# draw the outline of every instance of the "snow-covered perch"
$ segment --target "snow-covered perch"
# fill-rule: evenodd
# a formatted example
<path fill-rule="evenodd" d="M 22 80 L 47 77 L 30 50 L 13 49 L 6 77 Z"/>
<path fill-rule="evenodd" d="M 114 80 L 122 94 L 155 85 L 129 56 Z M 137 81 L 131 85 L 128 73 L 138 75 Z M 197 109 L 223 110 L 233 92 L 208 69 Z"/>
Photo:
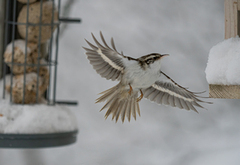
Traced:
<path fill-rule="evenodd" d="M 240 41 L 239 37 L 240 31 L 239 13 L 240 9 L 240 0 L 225 0 L 224 8 L 225 10 L 225 40 L 215 46 L 210 50 L 208 62 L 207 67 L 205 71 L 207 80 L 209 84 L 209 96 L 213 98 L 221 98 L 236 99 L 240 99 Z"/>
<path fill-rule="evenodd" d="M 205 71 L 206 73 L 206 78 L 208 82 L 210 85 L 210 97 L 225 98 L 240 98 L 240 37 L 235 37 L 237 38 L 231 38 L 223 41 L 216 45 L 210 50 L 209 55 L 207 66 Z"/>
<path fill-rule="evenodd" d="M 240 37 L 235 37 L 237 38 L 231 38 L 224 41 L 216 45 L 210 50 L 209 55 L 207 66 L 205 71 L 206 73 L 206 78 L 209 84 L 228 85 L 240 85 Z"/>

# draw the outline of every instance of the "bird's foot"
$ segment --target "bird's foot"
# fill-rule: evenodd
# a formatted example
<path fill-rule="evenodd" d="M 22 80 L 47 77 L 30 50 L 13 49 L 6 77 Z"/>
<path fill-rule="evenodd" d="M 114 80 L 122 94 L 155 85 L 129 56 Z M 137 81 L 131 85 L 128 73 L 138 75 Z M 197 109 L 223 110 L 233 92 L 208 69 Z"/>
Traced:
<path fill-rule="evenodd" d="M 141 95 L 137 98 L 137 102 L 139 102 L 143 97 L 143 93 L 141 89 L 140 90 Z"/>
<path fill-rule="evenodd" d="M 129 94 L 130 96 L 131 94 L 133 89 L 132 88 L 130 84 L 129 85 L 130 88 L 128 92 Z"/>

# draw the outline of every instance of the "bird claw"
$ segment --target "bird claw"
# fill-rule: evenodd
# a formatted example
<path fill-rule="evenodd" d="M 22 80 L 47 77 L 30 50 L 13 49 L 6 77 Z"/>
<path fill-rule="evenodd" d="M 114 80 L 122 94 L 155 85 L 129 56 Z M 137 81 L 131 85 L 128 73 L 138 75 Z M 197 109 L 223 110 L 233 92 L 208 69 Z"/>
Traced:
<path fill-rule="evenodd" d="M 132 88 L 130 84 L 129 85 L 130 88 L 128 92 L 129 94 L 130 96 L 131 94 L 133 89 Z"/>

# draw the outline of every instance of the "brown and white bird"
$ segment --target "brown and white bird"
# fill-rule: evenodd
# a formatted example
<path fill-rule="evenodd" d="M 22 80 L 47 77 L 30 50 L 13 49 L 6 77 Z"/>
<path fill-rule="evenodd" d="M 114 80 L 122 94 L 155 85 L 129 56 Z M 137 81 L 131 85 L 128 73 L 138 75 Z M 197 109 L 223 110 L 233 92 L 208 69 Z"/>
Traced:
<path fill-rule="evenodd" d="M 107 101 L 100 111 L 106 108 L 108 109 L 105 115 L 105 119 L 112 113 L 112 119 L 118 120 L 120 115 L 123 123 L 126 116 L 129 122 L 132 115 L 136 121 L 136 111 L 140 117 L 139 101 L 144 97 L 159 104 L 163 104 L 168 105 L 182 109 L 198 111 L 194 106 L 204 108 L 197 102 L 205 102 L 197 98 L 197 94 L 186 89 L 176 83 L 168 76 L 160 70 L 162 58 L 169 55 L 165 54 L 152 53 L 141 57 L 137 59 L 123 55 L 123 53 L 119 53 L 116 48 L 112 37 L 111 40 L 112 49 L 108 46 L 101 32 L 100 33 L 101 38 L 104 45 L 100 44 L 92 33 L 93 39 L 97 46 L 94 45 L 85 39 L 91 49 L 84 47 L 88 59 L 98 74 L 107 79 L 116 80 L 120 81 L 117 85 L 101 93 L 103 95 L 97 99 L 95 103 Z"/>

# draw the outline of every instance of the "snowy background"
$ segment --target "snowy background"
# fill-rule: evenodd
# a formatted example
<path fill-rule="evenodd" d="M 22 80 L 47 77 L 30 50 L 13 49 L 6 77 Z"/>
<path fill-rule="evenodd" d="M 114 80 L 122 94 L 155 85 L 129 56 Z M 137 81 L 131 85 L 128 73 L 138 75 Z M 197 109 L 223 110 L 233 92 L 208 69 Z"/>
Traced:
<path fill-rule="evenodd" d="M 82 19 L 82 24 L 68 25 L 60 39 L 57 96 L 58 100 L 78 100 L 79 104 L 77 107 L 70 107 L 78 119 L 79 132 L 77 143 L 64 147 L 41 149 L 0 149 L 0 165 L 7 165 L 67 165 L 109 165 L 143 165 L 147 164 L 154 165 L 215 165 L 238 165 L 240 161 L 240 126 L 239 122 L 240 112 L 240 100 L 210 99 L 215 104 L 211 105 L 203 105 L 209 110 L 199 109 L 199 114 L 192 111 L 187 111 L 155 104 L 143 99 L 140 103 L 141 115 L 136 121 L 121 123 L 116 123 L 110 119 L 104 120 L 104 112 L 98 112 L 104 104 L 94 104 L 97 94 L 118 83 L 105 80 L 96 73 L 88 62 L 81 46 L 87 46 L 83 38 L 92 41 L 90 33 L 93 32 L 99 39 L 99 31 L 102 31 L 107 42 L 113 36 L 117 49 L 127 55 L 138 57 L 152 52 L 167 53 L 171 55 L 164 59 L 163 70 L 177 82 L 193 91 L 200 91 L 207 90 L 204 96 L 208 96 L 208 86 L 205 76 L 205 71 L 209 50 L 215 45 L 224 39 L 224 0 L 210 0 L 206 1 L 192 0 L 134 0 L 76 0 L 70 13 L 70 17 L 78 17 Z M 68 0 L 63 0 L 63 5 Z"/>

